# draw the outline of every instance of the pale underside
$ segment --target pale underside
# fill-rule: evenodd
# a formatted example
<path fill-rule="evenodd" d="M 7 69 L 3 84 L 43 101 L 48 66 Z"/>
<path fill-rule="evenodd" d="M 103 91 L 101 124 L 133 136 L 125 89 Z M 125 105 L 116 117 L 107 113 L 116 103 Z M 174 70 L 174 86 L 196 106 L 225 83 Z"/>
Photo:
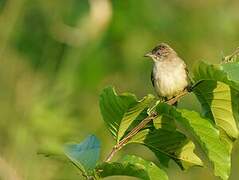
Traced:
<path fill-rule="evenodd" d="M 155 61 L 152 73 L 152 81 L 154 85 L 155 90 L 159 97 L 165 98 L 168 99 L 172 98 L 176 96 L 185 89 L 188 85 L 188 80 L 186 68 L 185 64 L 180 58 L 176 58 L 169 61 Z"/>

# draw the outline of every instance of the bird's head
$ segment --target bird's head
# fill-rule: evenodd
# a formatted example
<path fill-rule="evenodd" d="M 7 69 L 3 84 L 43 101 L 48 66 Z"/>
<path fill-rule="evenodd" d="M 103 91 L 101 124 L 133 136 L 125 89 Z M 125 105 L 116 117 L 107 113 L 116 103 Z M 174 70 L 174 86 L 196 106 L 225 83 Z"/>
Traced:
<path fill-rule="evenodd" d="M 144 57 L 148 57 L 152 58 L 155 62 L 159 61 L 163 61 L 167 59 L 167 57 L 171 56 L 172 55 L 176 55 L 176 53 L 168 44 L 164 43 L 160 43 L 160 44 L 155 47 L 155 48 L 146 54 L 145 53 Z"/>

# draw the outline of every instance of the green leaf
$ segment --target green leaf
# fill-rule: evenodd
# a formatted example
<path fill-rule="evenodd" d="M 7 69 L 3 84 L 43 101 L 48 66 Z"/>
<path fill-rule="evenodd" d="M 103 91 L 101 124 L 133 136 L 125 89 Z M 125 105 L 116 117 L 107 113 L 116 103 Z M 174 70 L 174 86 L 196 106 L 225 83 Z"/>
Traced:
<path fill-rule="evenodd" d="M 106 122 L 108 128 L 114 137 L 117 138 L 118 131 L 120 124 L 125 112 L 133 105 L 137 103 L 137 101 L 136 97 L 132 94 L 125 94 L 119 95 L 118 96 L 113 87 L 106 87 L 102 92 L 100 96 L 100 100 L 99 101 L 101 113 L 105 122 Z"/>
<path fill-rule="evenodd" d="M 225 83 L 213 81 L 211 80 L 206 80 L 208 81 L 204 81 L 197 86 L 194 90 L 194 92 L 199 100 L 201 104 L 203 112 L 204 115 L 209 118 L 215 121 L 216 125 L 222 129 L 227 133 L 230 138 L 236 139 L 238 136 L 238 130 L 234 115 L 234 108 L 238 113 L 238 103 L 235 103 L 235 101 L 238 102 L 238 98 L 235 98 L 236 94 L 231 92 L 231 88 L 227 85 Z"/>
<path fill-rule="evenodd" d="M 119 127 L 118 133 L 118 137 L 117 139 L 118 141 L 122 138 L 126 131 L 129 127 L 134 121 L 141 113 L 144 110 L 149 107 L 153 100 L 154 100 L 154 96 L 149 94 L 141 100 L 136 103 L 133 107 L 129 108 L 127 112 L 124 115 Z M 145 118 L 147 116 L 143 116 L 141 120 Z M 145 115 L 147 115 L 146 113 Z"/>
<path fill-rule="evenodd" d="M 88 137 L 85 140 L 79 144 L 66 144 L 64 148 L 64 151 L 67 157 L 85 174 L 88 174 L 89 171 L 94 169 L 99 158 L 100 147 L 100 143 L 96 136 L 92 135 Z"/>
<path fill-rule="evenodd" d="M 113 176 L 130 176 L 139 178 L 145 180 L 159 180 L 157 179 L 164 180 L 168 180 L 167 174 L 166 174 L 164 170 L 161 169 L 152 162 L 147 161 L 139 157 L 131 155 L 128 155 L 124 157 L 124 158 L 119 161 L 121 162 L 104 163 L 97 166 L 96 171 L 99 177 L 104 178 L 104 177 Z"/>
<path fill-rule="evenodd" d="M 149 107 L 152 102 L 154 98 L 152 95 L 149 95 L 142 99 L 143 100 L 138 101 L 135 95 L 127 93 L 119 95 L 118 95 L 112 87 L 108 87 L 103 90 L 100 96 L 100 105 L 101 113 L 105 122 L 106 122 L 108 128 L 115 138 L 117 142 L 122 138 L 126 131 L 137 117 L 147 108 Z"/>
<path fill-rule="evenodd" d="M 204 62 L 200 61 L 194 70 L 193 75 L 194 73 L 194 79 L 195 81 L 208 80 L 213 80 L 222 82 L 232 87 L 238 91 L 239 91 L 239 72 L 239 64 L 238 62 L 222 64 L 212 65 L 210 65 Z"/>
<path fill-rule="evenodd" d="M 191 138 L 197 143 L 198 143 L 201 149 L 205 154 L 211 162 L 214 168 L 214 174 L 220 177 L 225 180 L 229 178 L 231 164 L 230 159 L 230 147 L 223 141 L 221 141 L 218 130 L 216 129 L 211 121 L 205 118 L 202 118 L 197 112 L 186 110 L 180 110 L 166 104 L 158 104 L 157 109 L 158 113 L 163 113 L 160 111 L 167 109 L 168 115 L 174 119 L 180 126 L 185 131 L 189 134 L 189 138 Z"/>
<path fill-rule="evenodd" d="M 239 62 L 235 62 L 233 63 L 229 63 L 223 64 L 221 65 L 223 70 L 223 71 L 227 73 L 229 79 L 233 80 L 234 82 L 239 83 L 239 72 L 238 74 L 239 66 Z"/>
<path fill-rule="evenodd" d="M 170 158 L 174 160 L 182 169 L 186 169 L 194 165 L 203 166 L 202 162 L 199 158 L 194 152 L 195 147 L 193 143 L 183 134 L 177 131 L 173 120 L 165 116 L 161 116 L 154 120 L 155 128 L 146 129 L 141 131 L 132 138 L 128 143 L 139 143 L 144 145 L 153 151 L 163 165 L 166 167 Z"/>

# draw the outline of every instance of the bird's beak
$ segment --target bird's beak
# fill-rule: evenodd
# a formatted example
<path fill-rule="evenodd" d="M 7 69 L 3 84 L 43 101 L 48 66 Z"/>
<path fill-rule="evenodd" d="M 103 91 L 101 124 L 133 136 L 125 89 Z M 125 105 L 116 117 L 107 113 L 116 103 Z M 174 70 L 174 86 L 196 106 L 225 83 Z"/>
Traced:
<path fill-rule="evenodd" d="M 152 57 L 153 53 L 152 55 L 152 52 L 149 52 L 145 54 L 144 57 Z"/>

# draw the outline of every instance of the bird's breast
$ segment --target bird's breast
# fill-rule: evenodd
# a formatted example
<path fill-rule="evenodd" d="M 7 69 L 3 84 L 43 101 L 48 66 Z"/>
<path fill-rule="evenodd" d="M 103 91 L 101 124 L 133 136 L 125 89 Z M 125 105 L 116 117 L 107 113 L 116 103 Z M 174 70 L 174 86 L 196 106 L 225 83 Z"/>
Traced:
<path fill-rule="evenodd" d="M 177 95 L 182 91 L 188 86 L 187 76 L 187 72 L 186 72 L 184 63 L 182 62 L 173 63 L 171 62 L 158 62 L 154 64 L 153 72 L 155 89 L 158 95 L 163 97 L 172 98 L 172 97 Z"/>

